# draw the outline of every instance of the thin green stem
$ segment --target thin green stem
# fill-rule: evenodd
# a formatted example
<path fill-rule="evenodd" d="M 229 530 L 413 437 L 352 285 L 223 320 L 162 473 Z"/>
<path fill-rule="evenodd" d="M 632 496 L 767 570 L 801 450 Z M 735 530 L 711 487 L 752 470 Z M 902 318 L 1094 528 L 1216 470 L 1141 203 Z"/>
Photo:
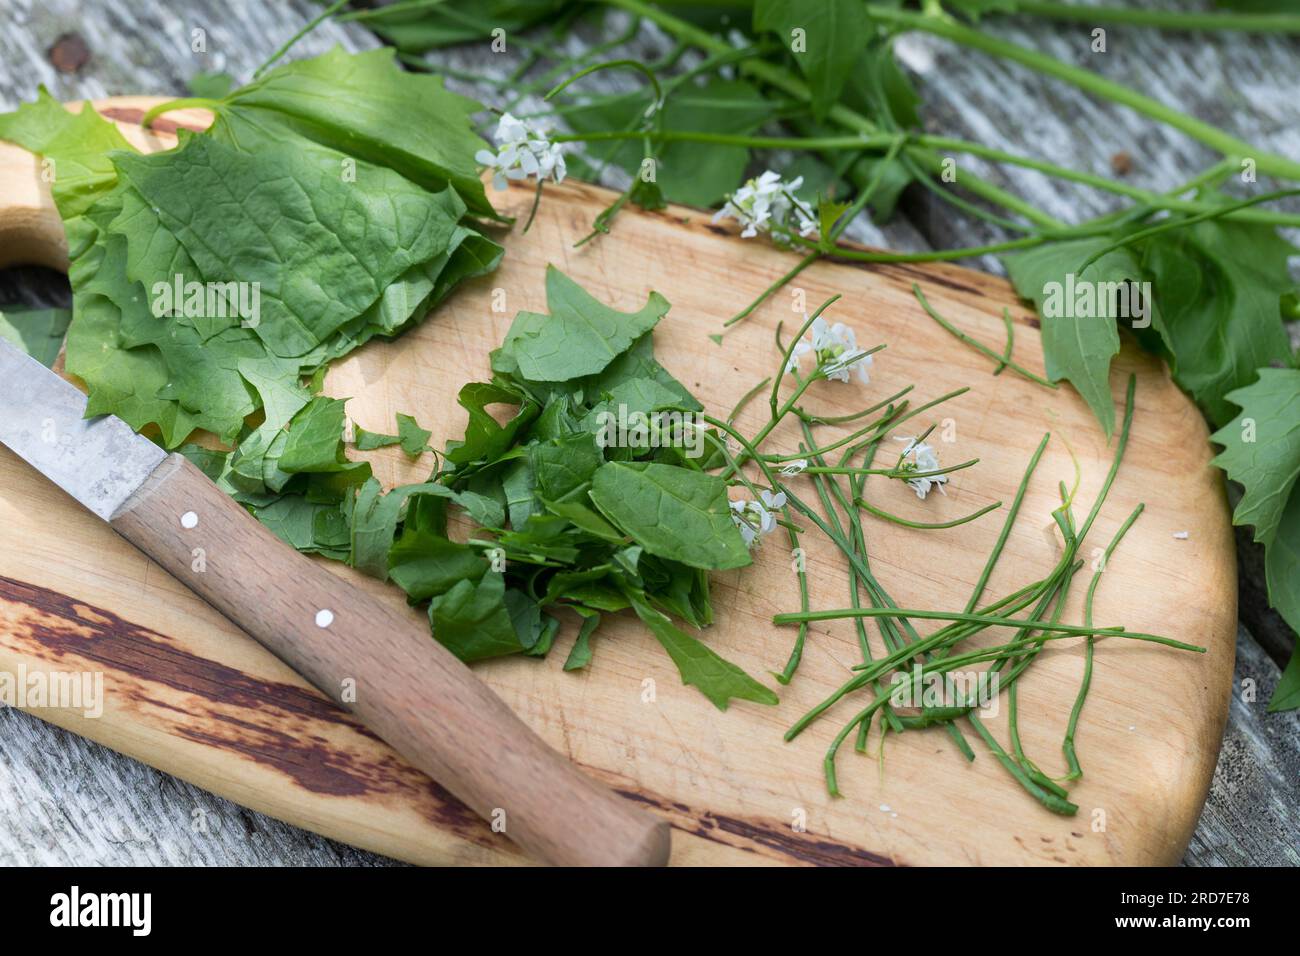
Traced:
<path fill-rule="evenodd" d="M 145 129 L 151 129 L 154 121 L 160 116 L 173 111 L 188 108 L 201 108 L 216 111 L 222 105 L 222 100 L 198 97 L 187 97 L 170 100 L 156 105 L 146 112 L 141 120 L 141 126 Z"/>
<path fill-rule="evenodd" d="M 1085 645 L 1085 657 L 1084 670 L 1079 690 L 1071 712 L 1062 747 L 1068 766 L 1067 780 L 1077 779 L 1082 776 L 1082 769 L 1075 750 L 1075 738 L 1078 722 L 1090 687 L 1093 665 L 1095 638 L 1089 637 Z M 1127 532 L 1144 510 L 1144 504 L 1139 504 L 1119 528 L 1103 553 L 1100 566 L 1091 579 L 1085 598 L 1084 615 L 1084 626 L 1091 626 L 1093 621 L 1093 609 L 1095 592 L 1111 555 Z"/>
<path fill-rule="evenodd" d="M 998 501 L 968 515 L 945 522 L 920 522 L 903 518 L 872 505 L 864 499 L 860 497 L 855 500 L 855 504 L 862 509 L 877 517 L 905 527 L 920 530 L 940 530 L 953 528 L 976 520 L 984 515 L 1001 507 L 1002 502 Z"/>
<path fill-rule="evenodd" d="M 1300 16 L 1280 13 L 1205 13 L 1061 3 L 1050 0 L 1017 0 L 1014 7 L 1015 13 L 1094 25 L 1117 24 L 1154 27 L 1164 30 L 1187 31 L 1199 30 L 1212 31 L 1228 30 L 1252 32 L 1300 33 Z M 993 15 L 998 12 L 995 8 L 986 15 Z"/>
<path fill-rule="evenodd" d="M 335 14 L 346 4 L 349 0 L 337 0 L 295 34 L 279 48 L 262 64 L 252 73 L 252 77 L 255 81 L 270 67 L 283 56 L 303 37 L 311 32 L 324 21 Z"/>
<path fill-rule="evenodd" d="M 1056 384 L 1030 371 L 1010 360 L 1010 338 L 1005 354 L 1001 356 L 985 345 L 957 328 L 939 314 L 927 300 L 917 283 L 913 283 L 912 288 L 913 294 L 929 316 L 958 339 L 999 363 L 998 372 L 1004 367 L 1010 368 L 1023 377 L 1049 388 L 1056 389 Z"/>
<path fill-rule="evenodd" d="M 935 16 L 868 3 L 868 13 L 879 22 L 908 30 L 916 30 L 938 36 L 967 47 L 1015 62 L 1041 73 L 1067 82 L 1091 94 L 1119 103 L 1175 128 L 1227 156 L 1254 158 L 1260 172 L 1300 181 L 1300 163 L 1277 154 L 1262 150 L 1210 124 L 1181 112 L 1145 95 L 1090 71 L 971 28 L 947 16 Z"/>

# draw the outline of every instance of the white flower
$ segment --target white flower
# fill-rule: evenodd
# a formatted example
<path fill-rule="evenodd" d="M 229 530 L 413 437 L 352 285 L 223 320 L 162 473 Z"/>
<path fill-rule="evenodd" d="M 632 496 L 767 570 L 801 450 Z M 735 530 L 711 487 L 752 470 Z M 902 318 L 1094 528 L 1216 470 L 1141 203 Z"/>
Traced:
<path fill-rule="evenodd" d="M 786 464 L 779 469 L 779 474 L 785 477 L 793 477 L 804 472 L 808 466 L 808 459 L 797 459 Z"/>
<path fill-rule="evenodd" d="M 760 500 L 744 499 L 734 500 L 730 502 L 732 520 L 737 526 L 746 545 L 752 547 L 760 536 L 768 534 L 777 527 L 777 521 L 773 513 L 786 505 L 786 497 L 783 492 L 775 494 L 768 490 L 760 492 Z"/>
<path fill-rule="evenodd" d="M 896 440 L 909 442 L 902 452 L 903 463 L 898 471 L 905 473 L 916 472 L 924 473 L 939 470 L 941 466 L 931 445 L 917 441 L 915 437 L 896 436 Z M 933 486 L 946 495 L 943 486 L 949 481 L 946 473 L 905 479 L 920 499 L 924 499 Z M 910 454 L 913 461 L 905 461 Z"/>
<path fill-rule="evenodd" d="M 504 190 L 508 180 L 521 180 L 533 175 L 541 181 L 551 176 L 556 183 L 562 182 L 567 173 L 560 143 L 551 143 L 545 134 L 509 113 L 504 113 L 500 118 L 494 138 L 498 146 L 497 153 L 484 149 L 477 152 L 475 158 L 481 165 L 494 170 L 494 188 Z"/>
<path fill-rule="evenodd" d="M 750 179 L 728 197 L 726 202 L 713 218 L 714 223 L 723 218 L 732 218 L 744 225 L 740 236 L 747 238 L 769 231 L 774 224 L 789 229 L 796 229 L 804 238 L 817 228 L 817 223 L 803 204 L 794 199 L 794 193 L 803 185 L 803 177 L 784 182 L 776 172 L 768 170 L 758 177 Z M 797 222 L 789 222 L 793 214 Z"/>
<path fill-rule="evenodd" d="M 805 341 L 801 340 L 796 343 L 792 352 L 786 368 L 786 373 L 798 373 L 800 369 L 800 361 L 802 356 L 813 351 L 813 346 Z"/>
<path fill-rule="evenodd" d="M 858 348 L 854 331 L 842 323 L 830 324 L 820 317 L 814 320 L 810 329 L 811 343 L 801 340 L 795 345 L 786 369 L 787 373 L 797 373 L 800 368 L 800 357 L 811 352 L 815 355 L 818 367 L 828 380 L 850 382 L 850 372 L 854 372 L 863 384 L 869 384 L 868 370 L 873 366 L 873 358 L 867 351 Z"/>

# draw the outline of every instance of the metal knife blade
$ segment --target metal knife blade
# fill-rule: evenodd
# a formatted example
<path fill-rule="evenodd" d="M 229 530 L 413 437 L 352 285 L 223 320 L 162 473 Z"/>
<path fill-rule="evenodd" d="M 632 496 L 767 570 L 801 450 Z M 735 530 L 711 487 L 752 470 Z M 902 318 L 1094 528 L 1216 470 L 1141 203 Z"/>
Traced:
<path fill-rule="evenodd" d="M 166 453 L 151 441 L 135 433 L 123 420 L 111 415 L 85 419 L 86 397 L 75 387 L 0 337 L 0 441 L 101 519 L 108 520 L 166 458 Z"/>

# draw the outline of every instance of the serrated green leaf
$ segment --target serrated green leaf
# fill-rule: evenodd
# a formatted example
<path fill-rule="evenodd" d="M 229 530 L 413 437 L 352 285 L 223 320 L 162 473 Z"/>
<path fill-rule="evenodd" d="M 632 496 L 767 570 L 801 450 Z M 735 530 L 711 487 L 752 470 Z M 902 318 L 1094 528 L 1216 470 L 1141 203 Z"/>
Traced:
<path fill-rule="evenodd" d="M 412 416 L 400 413 L 396 414 L 399 442 L 403 452 L 412 457 L 417 457 L 427 450 L 431 431 L 421 428 Z"/>
<path fill-rule="evenodd" d="M 58 308 L 19 308 L 9 307 L 0 313 L 0 336 L 47 367 L 51 367 L 57 358 L 71 317 L 71 310 Z"/>
<path fill-rule="evenodd" d="M 462 660 L 471 661 L 523 652 L 527 648 L 520 638 L 505 602 L 506 587 L 502 575 L 488 572 L 478 581 L 462 580 L 445 593 L 434 597 L 430 603 L 429 614 L 434 637 Z"/>
<path fill-rule="evenodd" d="M 475 214 L 496 216 L 480 182 L 474 154 L 488 145 L 475 134 L 469 117 L 483 107 L 475 101 L 445 89 L 441 78 L 398 68 L 391 48 L 381 48 L 352 55 L 337 47 L 322 55 L 284 64 L 230 95 L 219 110 L 214 136 L 226 135 L 221 127 L 233 116 L 244 120 L 243 132 L 256 127 L 284 127 L 318 143 L 390 169 L 431 191 L 451 185 Z"/>
<path fill-rule="evenodd" d="M 564 671 L 582 670 L 589 665 L 592 657 L 591 639 L 601 623 L 600 612 L 578 605 L 568 605 L 571 609 L 582 617 L 582 622 L 573 646 L 563 666 Z"/>
<path fill-rule="evenodd" d="M 1298 643 L 1292 654 L 1288 664 L 1282 674 L 1267 707 L 1269 713 L 1293 710 L 1300 708 L 1300 643 Z"/>
<path fill-rule="evenodd" d="M 1243 485 L 1245 492 L 1234 513 L 1234 524 L 1253 525 L 1255 540 L 1268 544 L 1274 539 L 1300 473 L 1300 370 L 1262 368 L 1255 383 L 1228 393 L 1227 399 L 1243 409 L 1237 418 L 1210 437 L 1224 449 L 1213 462 L 1225 470 L 1229 477 Z"/>
<path fill-rule="evenodd" d="M 1290 343 L 1278 316 L 1280 298 L 1295 287 L 1288 270 L 1288 260 L 1297 250 L 1269 226 L 1216 220 L 1163 234 L 1141 245 L 1142 263 L 1159 295 L 1159 321 L 1155 324 L 1177 383 L 1195 399 L 1215 425 L 1222 425 L 1235 415 L 1226 393 L 1253 382 L 1255 370 L 1275 363 L 1289 363 Z"/>
<path fill-rule="evenodd" d="M 377 300 L 385 288 L 411 267 L 444 251 L 465 208 L 453 192 L 430 193 L 389 170 L 376 166 L 352 184 L 323 169 L 293 141 L 263 146 L 254 154 L 243 153 L 206 135 L 190 136 L 179 150 L 148 155 L 114 154 L 117 172 L 144 200 L 109 227 L 127 239 L 130 276 L 152 289 L 151 277 L 172 278 L 176 244 L 184 248 L 197 274 L 184 276 L 186 281 L 221 283 L 236 281 L 258 287 L 260 311 L 253 329 L 271 352 L 282 357 L 305 356 Z"/>

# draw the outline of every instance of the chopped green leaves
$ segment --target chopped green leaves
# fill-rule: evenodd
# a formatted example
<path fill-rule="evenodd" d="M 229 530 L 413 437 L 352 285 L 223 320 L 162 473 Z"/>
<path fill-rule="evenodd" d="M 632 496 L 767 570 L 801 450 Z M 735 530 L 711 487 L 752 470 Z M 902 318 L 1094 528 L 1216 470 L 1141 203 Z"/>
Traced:
<path fill-rule="evenodd" d="M 590 496 L 605 516 L 627 533 L 649 553 L 701 569 L 726 570 L 751 564 L 749 551 L 731 517 L 724 481 L 719 477 L 679 467 L 649 462 L 608 462 L 595 473 Z"/>
<path fill-rule="evenodd" d="M 646 306 L 637 313 L 620 313 L 602 304 L 552 265 L 547 270 L 547 298 L 550 315 L 522 312 L 518 314 L 502 346 L 500 356 L 515 365 L 524 379 L 537 382 L 566 382 L 579 377 L 600 373 L 631 346 L 634 341 L 651 330 L 668 310 L 667 300 L 652 291 Z"/>
<path fill-rule="evenodd" d="M 738 667 L 722 658 L 703 643 L 676 628 L 668 617 L 648 605 L 645 601 L 633 597 L 633 606 L 637 614 L 663 646 L 679 670 L 684 684 L 695 686 L 720 710 L 726 710 L 731 698 L 772 705 L 780 702 L 774 692 L 751 677 Z"/>
<path fill-rule="evenodd" d="M 367 451 L 399 444 L 407 456 L 417 457 L 427 449 L 431 432 L 420 427 L 412 416 L 399 413 L 395 416 L 398 427 L 398 434 L 391 435 L 367 431 L 359 426 L 354 426 L 354 444 L 359 451 Z"/>
<path fill-rule="evenodd" d="M 434 482 L 480 525 L 463 544 L 449 539 L 445 521 L 429 522 L 418 512 L 424 491 L 412 496 L 403 520 L 395 507 L 376 515 L 375 553 L 400 528 L 388 554 L 388 571 L 413 601 L 429 599 L 434 636 L 465 660 L 516 653 L 540 656 L 549 650 L 560 623 L 542 609 L 558 604 L 575 610 L 582 622 L 564 669 L 589 667 L 600 615 L 633 607 L 670 655 L 684 678 L 722 709 L 732 697 L 773 704 L 776 695 L 670 622 L 669 612 L 699 627 L 712 622 L 705 569 L 737 568 L 750 563 L 749 552 L 732 519 L 723 479 L 703 473 L 689 456 L 672 463 L 651 459 L 667 449 L 640 442 L 610 443 L 597 424 L 600 413 L 649 413 L 661 408 L 696 410 L 701 405 L 654 359 L 652 329 L 670 306 L 655 293 L 641 312 L 626 314 L 611 310 L 553 267 L 546 272 L 550 317 L 521 312 L 493 359 L 494 381 L 463 386 L 458 401 L 470 414 L 464 437 L 447 445 L 444 468 Z M 357 516 L 378 507 L 378 500 L 362 491 Z"/>

